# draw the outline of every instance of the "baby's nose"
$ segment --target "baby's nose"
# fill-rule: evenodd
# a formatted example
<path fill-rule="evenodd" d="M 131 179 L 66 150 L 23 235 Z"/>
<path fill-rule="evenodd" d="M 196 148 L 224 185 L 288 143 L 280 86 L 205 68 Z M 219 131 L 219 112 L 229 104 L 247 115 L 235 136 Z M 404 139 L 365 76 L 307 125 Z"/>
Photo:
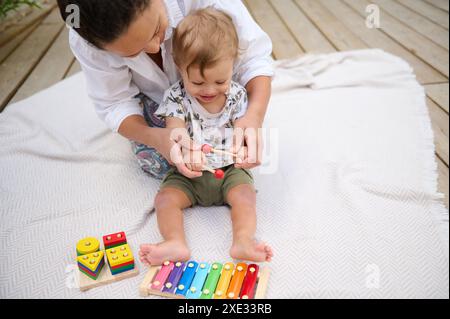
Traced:
<path fill-rule="evenodd" d="M 209 86 L 211 87 L 206 87 L 203 92 L 203 95 L 214 95 L 216 94 L 216 90 L 213 87 Z"/>

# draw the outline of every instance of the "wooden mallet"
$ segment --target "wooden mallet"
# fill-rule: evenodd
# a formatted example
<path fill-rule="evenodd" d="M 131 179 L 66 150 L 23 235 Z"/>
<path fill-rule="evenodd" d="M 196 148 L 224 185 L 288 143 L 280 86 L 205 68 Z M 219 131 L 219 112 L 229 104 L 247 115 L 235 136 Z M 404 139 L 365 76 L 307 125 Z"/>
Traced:
<path fill-rule="evenodd" d="M 238 156 L 237 154 L 222 150 L 219 150 L 215 149 L 211 146 L 207 144 L 204 144 L 202 147 L 202 151 L 204 154 L 217 153 L 215 154 L 227 155 L 231 156 L 235 158 L 239 157 Z"/>
<path fill-rule="evenodd" d="M 216 170 L 208 166 L 204 165 L 203 168 L 205 170 L 210 172 L 214 175 L 216 179 L 223 179 L 225 175 L 224 171 L 220 169 L 218 169 Z"/>

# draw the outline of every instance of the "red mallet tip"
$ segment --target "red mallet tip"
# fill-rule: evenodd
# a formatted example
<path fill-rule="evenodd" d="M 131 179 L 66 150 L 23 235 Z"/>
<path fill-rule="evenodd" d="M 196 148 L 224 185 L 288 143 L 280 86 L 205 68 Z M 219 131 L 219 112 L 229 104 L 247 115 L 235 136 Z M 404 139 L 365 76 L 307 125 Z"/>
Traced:
<path fill-rule="evenodd" d="M 218 168 L 215 172 L 215 175 L 216 179 L 223 179 L 225 174 L 223 170 L 219 169 Z"/>
<path fill-rule="evenodd" d="M 205 143 L 202 147 L 202 152 L 206 154 L 208 154 L 212 152 L 212 147 L 210 145 L 206 144 Z"/>

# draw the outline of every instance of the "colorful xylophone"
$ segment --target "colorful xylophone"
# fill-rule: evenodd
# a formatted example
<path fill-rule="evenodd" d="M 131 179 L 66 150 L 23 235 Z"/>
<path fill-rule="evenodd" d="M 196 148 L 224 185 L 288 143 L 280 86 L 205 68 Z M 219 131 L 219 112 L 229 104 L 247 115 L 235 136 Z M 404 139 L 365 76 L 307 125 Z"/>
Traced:
<path fill-rule="evenodd" d="M 230 262 L 223 264 L 217 262 L 210 264 L 206 262 L 199 263 L 194 261 L 182 262 L 171 262 L 167 261 L 161 266 L 151 266 L 148 272 L 140 286 L 140 292 L 141 296 L 155 295 L 169 298 L 184 299 L 261 299 L 265 297 L 270 272 L 268 267 L 261 267 L 255 264 L 237 263 L 236 265 Z"/>

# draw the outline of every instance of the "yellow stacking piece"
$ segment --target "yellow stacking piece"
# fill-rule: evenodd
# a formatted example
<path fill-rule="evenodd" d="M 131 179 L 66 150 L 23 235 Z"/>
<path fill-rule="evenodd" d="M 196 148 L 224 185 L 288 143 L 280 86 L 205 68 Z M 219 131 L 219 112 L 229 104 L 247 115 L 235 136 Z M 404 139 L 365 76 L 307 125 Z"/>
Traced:
<path fill-rule="evenodd" d="M 95 272 L 97 269 L 104 256 L 104 252 L 102 251 L 92 253 L 88 254 L 77 257 L 77 261 L 84 266 L 93 272 Z"/>
<path fill-rule="evenodd" d="M 134 261 L 134 258 L 131 250 L 128 244 L 123 245 L 112 248 L 106 250 L 106 253 L 108 260 L 110 266 L 113 267 Z"/>
<path fill-rule="evenodd" d="M 93 253 L 99 251 L 100 246 L 100 242 L 95 238 L 93 237 L 89 237 L 83 239 L 78 242 L 76 246 L 77 254 L 79 255 L 83 255 Z"/>

